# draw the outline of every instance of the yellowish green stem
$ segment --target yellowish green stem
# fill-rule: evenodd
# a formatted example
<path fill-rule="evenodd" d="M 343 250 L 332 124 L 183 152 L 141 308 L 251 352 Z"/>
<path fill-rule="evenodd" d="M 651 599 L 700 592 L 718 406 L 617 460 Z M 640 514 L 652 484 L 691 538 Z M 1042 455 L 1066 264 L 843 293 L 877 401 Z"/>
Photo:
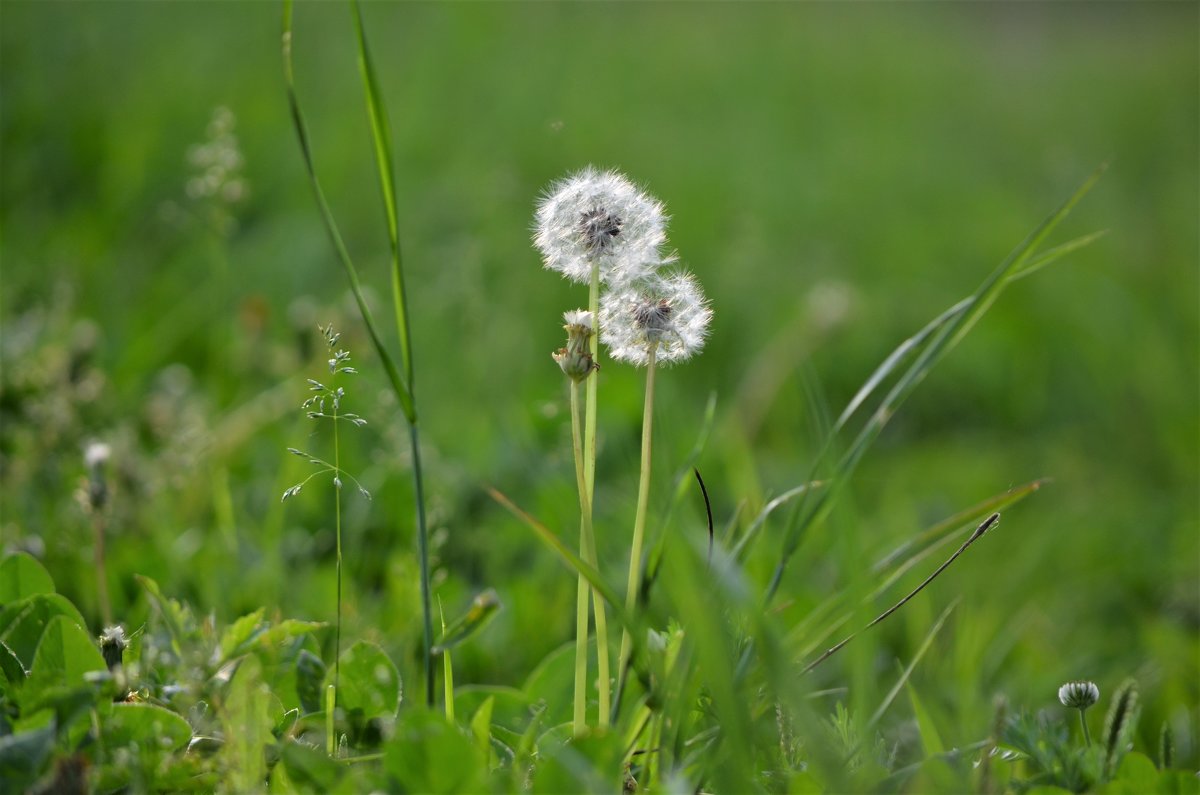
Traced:
<path fill-rule="evenodd" d="M 626 609 L 630 616 L 634 616 L 641 582 L 641 561 L 648 507 L 651 466 L 653 410 L 656 366 L 656 347 L 651 347 L 648 356 L 645 399 L 643 417 L 639 487 L 627 584 Z M 619 671 L 624 669 L 630 657 L 632 640 L 627 631 L 622 634 Z"/>
<path fill-rule="evenodd" d="M 579 384 L 573 381 L 570 388 L 573 446 L 581 512 L 581 558 L 595 568 L 599 568 L 597 548 L 592 519 L 593 512 L 589 491 L 586 484 L 584 456 L 580 430 L 579 397 Z M 597 726 L 608 727 L 611 707 L 611 683 L 606 611 L 603 597 L 593 590 L 591 596 L 595 619 L 597 643 L 598 699 L 599 716 Z M 580 577 L 580 589 L 577 593 L 577 599 L 582 599 L 585 611 L 589 589 L 584 578 Z M 586 642 L 582 649 L 586 653 Z M 586 676 L 586 663 L 583 670 Z"/>

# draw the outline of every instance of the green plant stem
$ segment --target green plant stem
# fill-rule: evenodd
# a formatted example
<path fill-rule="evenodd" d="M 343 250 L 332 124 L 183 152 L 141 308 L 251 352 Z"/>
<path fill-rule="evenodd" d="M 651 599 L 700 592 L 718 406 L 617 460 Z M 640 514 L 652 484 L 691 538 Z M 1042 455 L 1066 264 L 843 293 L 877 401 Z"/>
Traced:
<path fill-rule="evenodd" d="M 93 516 L 94 542 L 94 563 L 96 574 L 98 601 L 103 622 L 106 627 L 113 625 L 113 617 L 107 581 L 107 576 L 105 558 L 105 522 L 100 516 Z"/>
<path fill-rule="evenodd" d="M 1085 717 L 1085 710 L 1081 709 L 1079 711 L 1081 724 L 1087 747 L 1091 747 L 1091 741 L 1090 734 Z"/>
<path fill-rule="evenodd" d="M 335 648 L 334 662 L 335 672 L 334 684 L 335 692 L 340 685 L 340 644 L 342 617 L 342 543 L 340 497 L 341 493 L 340 462 L 340 450 L 338 420 L 338 408 L 335 402 L 333 411 L 335 501 L 335 534 L 336 556 L 336 603 Z"/>
<path fill-rule="evenodd" d="M 611 704 L 611 691 L 606 608 L 601 594 L 593 592 L 584 577 L 580 574 L 577 591 L 576 710 L 580 709 L 581 692 L 586 693 L 587 613 L 588 594 L 592 593 L 592 603 L 595 615 L 597 651 L 599 726 L 608 727 Z M 580 427 L 579 383 L 570 381 L 570 403 L 573 447 L 581 513 L 580 556 L 585 562 L 598 569 L 598 555 L 592 519 L 593 511 L 585 471 L 585 459 Z"/>
<path fill-rule="evenodd" d="M 431 709 L 435 704 L 435 676 L 433 662 L 433 639 L 431 593 L 429 566 L 428 537 L 418 425 L 415 420 L 409 423 L 417 522 L 417 530 L 423 624 L 423 657 L 426 686 L 426 703 Z"/>
<path fill-rule="evenodd" d="M 635 611 L 640 585 L 641 560 L 646 518 L 648 507 L 651 466 L 653 410 L 656 364 L 656 347 L 651 347 L 648 355 L 645 400 L 643 415 L 640 474 L 638 496 L 631 549 L 626 598 L 626 610 L 632 615 Z M 631 638 L 626 631 L 622 637 L 618 671 L 625 668 L 631 649 Z"/>

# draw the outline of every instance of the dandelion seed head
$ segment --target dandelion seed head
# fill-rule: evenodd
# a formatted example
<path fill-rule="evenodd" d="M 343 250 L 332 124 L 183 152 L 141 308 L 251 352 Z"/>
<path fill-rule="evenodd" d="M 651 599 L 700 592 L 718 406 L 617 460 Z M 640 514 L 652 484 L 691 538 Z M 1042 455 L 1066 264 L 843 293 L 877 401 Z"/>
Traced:
<path fill-rule="evenodd" d="M 569 330 L 573 327 L 584 329 L 590 331 L 594 329 L 594 319 L 591 312 L 583 309 L 578 309 L 565 312 L 563 316 L 565 327 Z"/>
<path fill-rule="evenodd" d="M 688 360 L 703 348 L 713 312 L 697 280 L 690 273 L 676 272 L 668 275 L 658 275 L 609 291 L 601 297 L 600 314 L 601 339 L 609 349 L 610 358 L 640 366 L 648 364 L 650 349 L 656 349 L 656 361 L 662 365 Z"/>
<path fill-rule="evenodd" d="M 1059 688 L 1058 695 L 1060 701 L 1065 707 L 1084 710 L 1094 705 L 1099 700 L 1099 689 L 1095 684 L 1089 681 L 1078 681 L 1065 683 Z"/>
<path fill-rule="evenodd" d="M 579 283 L 590 282 L 593 261 L 599 264 L 601 281 L 613 286 L 647 275 L 672 257 L 664 255 L 667 217 L 662 204 L 616 171 L 600 171 L 591 166 L 554 184 L 538 204 L 535 217 L 534 243 L 543 256 L 545 267 Z"/>
<path fill-rule="evenodd" d="M 84 457 L 85 463 L 88 469 L 94 470 L 106 463 L 109 459 L 111 455 L 111 449 L 108 444 L 100 442 L 92 442 L 85 447 Z"/>

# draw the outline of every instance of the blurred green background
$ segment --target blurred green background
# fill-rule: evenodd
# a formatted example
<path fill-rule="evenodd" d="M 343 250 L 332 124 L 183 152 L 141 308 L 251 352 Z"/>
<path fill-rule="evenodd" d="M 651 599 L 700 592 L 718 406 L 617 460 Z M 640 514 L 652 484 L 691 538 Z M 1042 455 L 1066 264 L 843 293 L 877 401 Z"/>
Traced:
<path fill-rule="evenodd" d="M 989 496 L 1042 477 L 1051 481 L 869 643 L 821 675 L 833 687 L 855 668 L 855 704 L 879 702 L 873 671 L 893 672 L 951 598 L 963 597 L 957 615 L 915 677 L 946 736 L 962 744 L 987 735 L 993 694 L 1042 708 L 1064 680 L 1090 677 L 1107 693 L 1127 674 L 1141 679 L 1148 738 L 1163 720 L 1175 722 L 1182 760 L 1194 766 L 1200 656 L 1198 157 L 1198 7 L 1188 2 L 1092 4 L 368 4 L 364 15 L 391 117 L 438 567 L 435 585 L 449 615 L 485 585 L 498 589 L 506 609 L 456 660 L 458 682 L 517 683 L 572 634 L 574 579 L 484 493 L 491 483 L 571 540 L 577 518 L 563 379 L 548 354 L 562 343 L 559 314 L 586 302 L 585 291 L 542 269 L 529 240 L 534 201 L 549 182 L 588 163 L 621 169 L 667 203 L 671 243 L 712 296 L 715 326 L 704 354 L 660 378 L 653 514 L 665 513 L 672 475 L 692 446 L 711 393 L 718 402 L 714 433 L 700 460 L 719 525 L 744 501 L 743 526 L 766 499 L 805 480 L 824 428 L 896 344 L 976 286 L 1003 256 L 1103 160 L 1113 165 L 1057 238 L 1108 229 L 1102 241 L 1012 288 L 894 419 L 828 521 L 807 539 L 784 581 L 785 626 L 917 531 Z M 348 635 L 384 642 L 416 689 L 419 624 L 405 427 L 358 320 L 315 208 L 288 116 L 279 53 L 280 9 L 275 3 L 6 3 L 0 11 L 0 205 L 3 325 L 0 454 L 3 547 L 31 549 L 98 627 L 89 520 L 77 498 L 88 441 L 112 444 L 109 568 L 118 616 L 135 627 L 148 615 L 132 574 L 145 574 L 224 621 L 262 605 L 292 617 L 332 617 L 332 493 L 315 485 L 282 507 L 278 495 L 308 472 L 284 447 L 327 449 L 328 439 L 297 408 L 323 366 L 316 323 L 335 322 L 363 372 L 347 385 L 349 406 L 371 420 L 342 453 L 376 498 L 347 505 Z M 346 7 L 316 2 L 296 7 L 296 74 L 325 191 L 387 321 L 387 243 Z M 604 573 L 622 582 L 635 494 L 642 374 L 604 363 L 597 509 Z M 233 113 L 245 191 L 233 201 L 189 195 L 193 146 L 204 143 L 217 107 Z M 772 523 L 747 568 L 761 589 L 779 550 L 779 522 Z M 702 505 L 691 495 L 675 515 L 673 531 L 702 533 Z"/>

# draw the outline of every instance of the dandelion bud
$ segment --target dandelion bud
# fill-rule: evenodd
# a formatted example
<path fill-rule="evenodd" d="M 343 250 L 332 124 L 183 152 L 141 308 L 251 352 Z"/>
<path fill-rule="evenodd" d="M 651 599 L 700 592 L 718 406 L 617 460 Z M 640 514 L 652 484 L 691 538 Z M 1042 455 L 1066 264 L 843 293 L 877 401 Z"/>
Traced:
<path fill-rule="evenodd" d="M 575 310 L 564 313 L 565 329 L 568 333 L 567 346 L 554 352 L 552 356 L 566 375 L 576 382 L 582 381 L 594 370 L 598 367 L 594 361 L 589 349 L 589 342 L 594 333 L 594 323 L 592 313 L 584 310 Z"/>
<path fill-rule="evenodd" d="M 105 466 L 111 456 L 111 448 L 106 444 L 99 442 L 93 442 L 85 448 L 84 458 L 88 471 L 88 482 L 87 497 L 88 503 L 92 510 L 99 510 L 105 506 L 108 494 Z"/>
<path fill-rule="evenodd" d="M 1099 689 L 1094 683 L 1086 681 L 1066 683 L 1058 689 L 1058 695 L 1060 702 L 1065 706 L 1069 708 L 1084 710 L 1094 705 L 1099 699 Z"/>
<path fill-rule="evenodd" d="M 110 672 L 121 665 L 123 653 L 130 643 L 121 624 L 105 628 L 99 638 L 102 655 Z"/>

